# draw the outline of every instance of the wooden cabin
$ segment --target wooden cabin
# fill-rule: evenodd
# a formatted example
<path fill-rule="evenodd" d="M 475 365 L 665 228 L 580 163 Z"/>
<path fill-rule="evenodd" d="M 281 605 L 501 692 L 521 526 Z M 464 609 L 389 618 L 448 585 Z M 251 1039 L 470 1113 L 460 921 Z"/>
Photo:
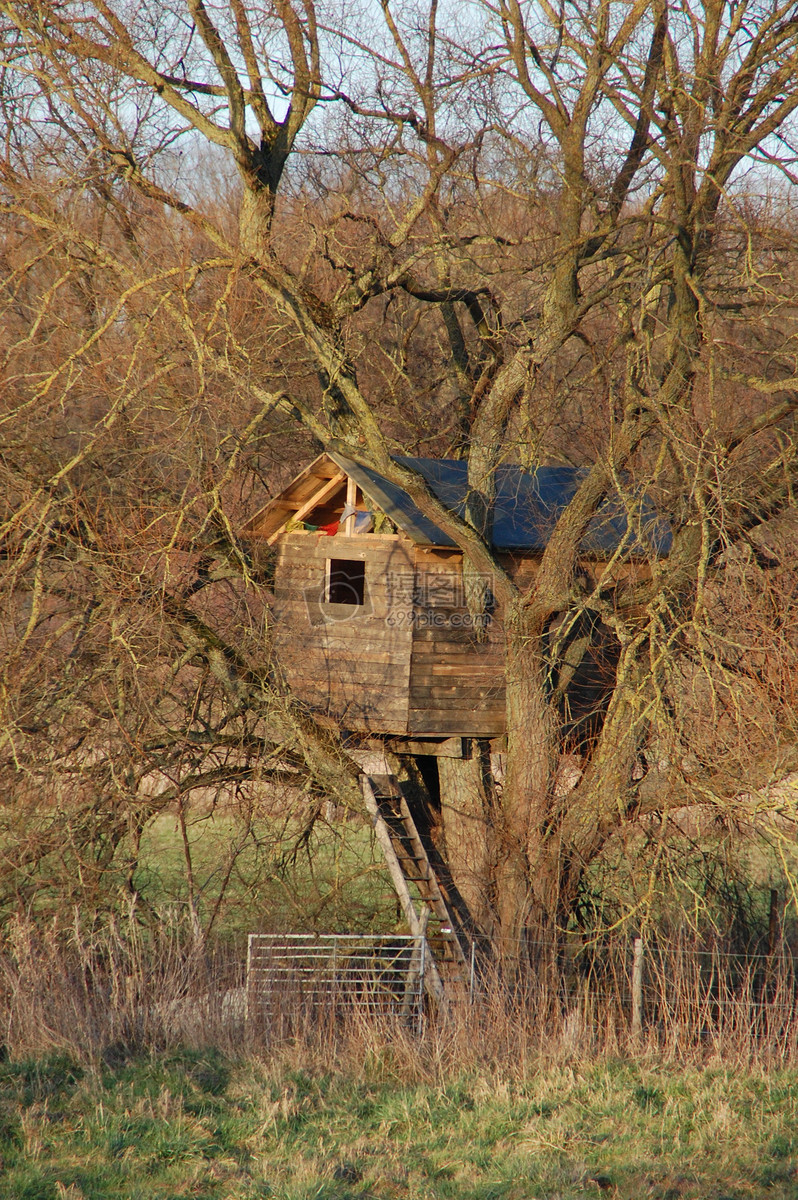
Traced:
<path fill-rule="evenodd" d="M 346 730 L 424 740 L 458 736 L 495 737 L 505 733 L 504 642 L 501 610 L 490 613 L 485 640 L 480 641 L 464 600 L 461 554 L 450 538 L 421 513 L 407 494 L 371 469 L 337 454 L 323 453 L 245 525 L 241 534 L 256 559 L 267 546 L 275 550 L 273 636 L 279 664 L 295 696 Z M 581 473 L 569 466 L 541 467 L 531 474 L 509 464 L 498 471 L 492 540 L 502 566 L 522 584 L 531 579 L 555 522 L 575 492 Z M 585 573 L 597 578 L 614 557 L 613 570 L 645 570 L 650 555 L 666 552 L 670 535 L 646 501 L 631 508 L 615 497 L 595 517 L 584 543 Z M 461 510 L 467 490 L 466 462 L 403 457 L 400 462 L 420 472 L 439 499 L 453 511 Z"/>

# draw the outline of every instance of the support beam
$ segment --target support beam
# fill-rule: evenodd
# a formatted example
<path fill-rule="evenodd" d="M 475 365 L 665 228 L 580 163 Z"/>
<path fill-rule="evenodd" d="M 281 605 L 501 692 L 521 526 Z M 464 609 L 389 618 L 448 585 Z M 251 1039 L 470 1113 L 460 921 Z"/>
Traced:
<path fill-rule="evenodd" d="M 381 749 L 397 755 L 428 756 L 460 759 L 470 757 L 469 739 L 458 736 L 453 736 L 442 739 L 419 739 L 395 737 L 382 741 L 373 739 L 364 744 L 370 749 Z"/>
<path fill-rule="evenodd" d="M 356 503 L 357 489 L 356 481 L 352 477 L 347 477 L 347 483 L 346 502 L 347 506 L 355 507 Z M 342 531 L 345 536 L 353 536 L 355 531 L 355 515 L 353 514 L 347 518 Z"/>

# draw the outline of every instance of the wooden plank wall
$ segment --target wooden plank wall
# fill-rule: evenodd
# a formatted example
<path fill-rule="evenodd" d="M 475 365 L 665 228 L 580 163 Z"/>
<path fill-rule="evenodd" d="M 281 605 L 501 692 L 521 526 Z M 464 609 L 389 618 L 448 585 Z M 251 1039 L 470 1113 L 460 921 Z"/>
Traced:
<path fill-rule="evenodd" d="M 494 736 L 505 732 L 504 647 L 500 613 L 494 613 L 489 626 L 487 641 L 480 643 L 477 639 L 466 607 L 462 586 L 461 557 L 460 553 L 416 547 L 416 584 L 413 646 L 410 674 L 410 707 L 408 724 L 411 733 L 433 735 Z"/>
<path fill-rule="evenodd" d="M 407 733 L 410 660 L 411 655 L 413 581 L 412 544 L 402 537 L 369 535 L 329 537 L 310 533 L 292 533 L 281 538 L 275 577 L 274 639 L 279 662 L 295 695 L 349 729 L 398 734 Z M 330 558 L 365 561 L 365 605 L 325 604 L 326 561 Z"/>
<path fill-rule="evenodd" d="M 383 734 L 440 736 L 497 736 L 506 732 L 503 629 L 500 610 L 493 613 L 485 643 L 477 641 L 464 600 L 460 552 L 415 545 L 403 535 L 324 536 L 303 531 L 281 536 L 275 575 L 275 642 L 280 664 L 295 695 L 349 729 Z M 323 601 L 327 559 L 357 559 L 366 563 L 366 601 L 363 606 L 327 604 Z M 537 559 L 517 554 L 501 555 L 504 566 L 521 587 L 529 587 L 537 570 Z M 643 572 L 648 568 L 635 564 L 614 569 L 613 576 Z M 592 580 L 604 570 L 603 563 L 583 564 Z"/>

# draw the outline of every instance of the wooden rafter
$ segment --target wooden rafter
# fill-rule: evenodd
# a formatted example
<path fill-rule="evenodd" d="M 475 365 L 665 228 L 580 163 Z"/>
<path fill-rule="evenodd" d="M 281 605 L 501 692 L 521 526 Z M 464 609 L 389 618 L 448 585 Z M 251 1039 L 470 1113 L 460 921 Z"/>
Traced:
<path fill-rule="evenodd" d="M 307 500 L 294 510 L 288 514 L 282 523 L 266 540 L 269 545 L 273 544 L 276 540 L 285 530 L 290 521 L 294 520 L 299 521 L 313 509 L 328 499 L 343 484 L 347 477 L 343 472 L 339 472 L 327 482 Z"/>

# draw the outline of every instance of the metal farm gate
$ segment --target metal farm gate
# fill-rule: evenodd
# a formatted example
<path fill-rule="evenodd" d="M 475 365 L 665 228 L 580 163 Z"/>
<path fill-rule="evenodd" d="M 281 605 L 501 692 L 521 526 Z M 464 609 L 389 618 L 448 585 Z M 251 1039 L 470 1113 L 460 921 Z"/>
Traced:
<path fill-rule="evenodd" d="M 304 934 L 250 934 L 248 941 L 246 992 L 248 1018 L 270 1023 L 277 1019 L 281 1025 L 296 1019 L 307 1020 L 323 1012 L 358 1011 L 370 1014 L 399 1014 L 418 1019 L 422 1011 L 429 950 L 426 939 L 406 935 Z"/>

